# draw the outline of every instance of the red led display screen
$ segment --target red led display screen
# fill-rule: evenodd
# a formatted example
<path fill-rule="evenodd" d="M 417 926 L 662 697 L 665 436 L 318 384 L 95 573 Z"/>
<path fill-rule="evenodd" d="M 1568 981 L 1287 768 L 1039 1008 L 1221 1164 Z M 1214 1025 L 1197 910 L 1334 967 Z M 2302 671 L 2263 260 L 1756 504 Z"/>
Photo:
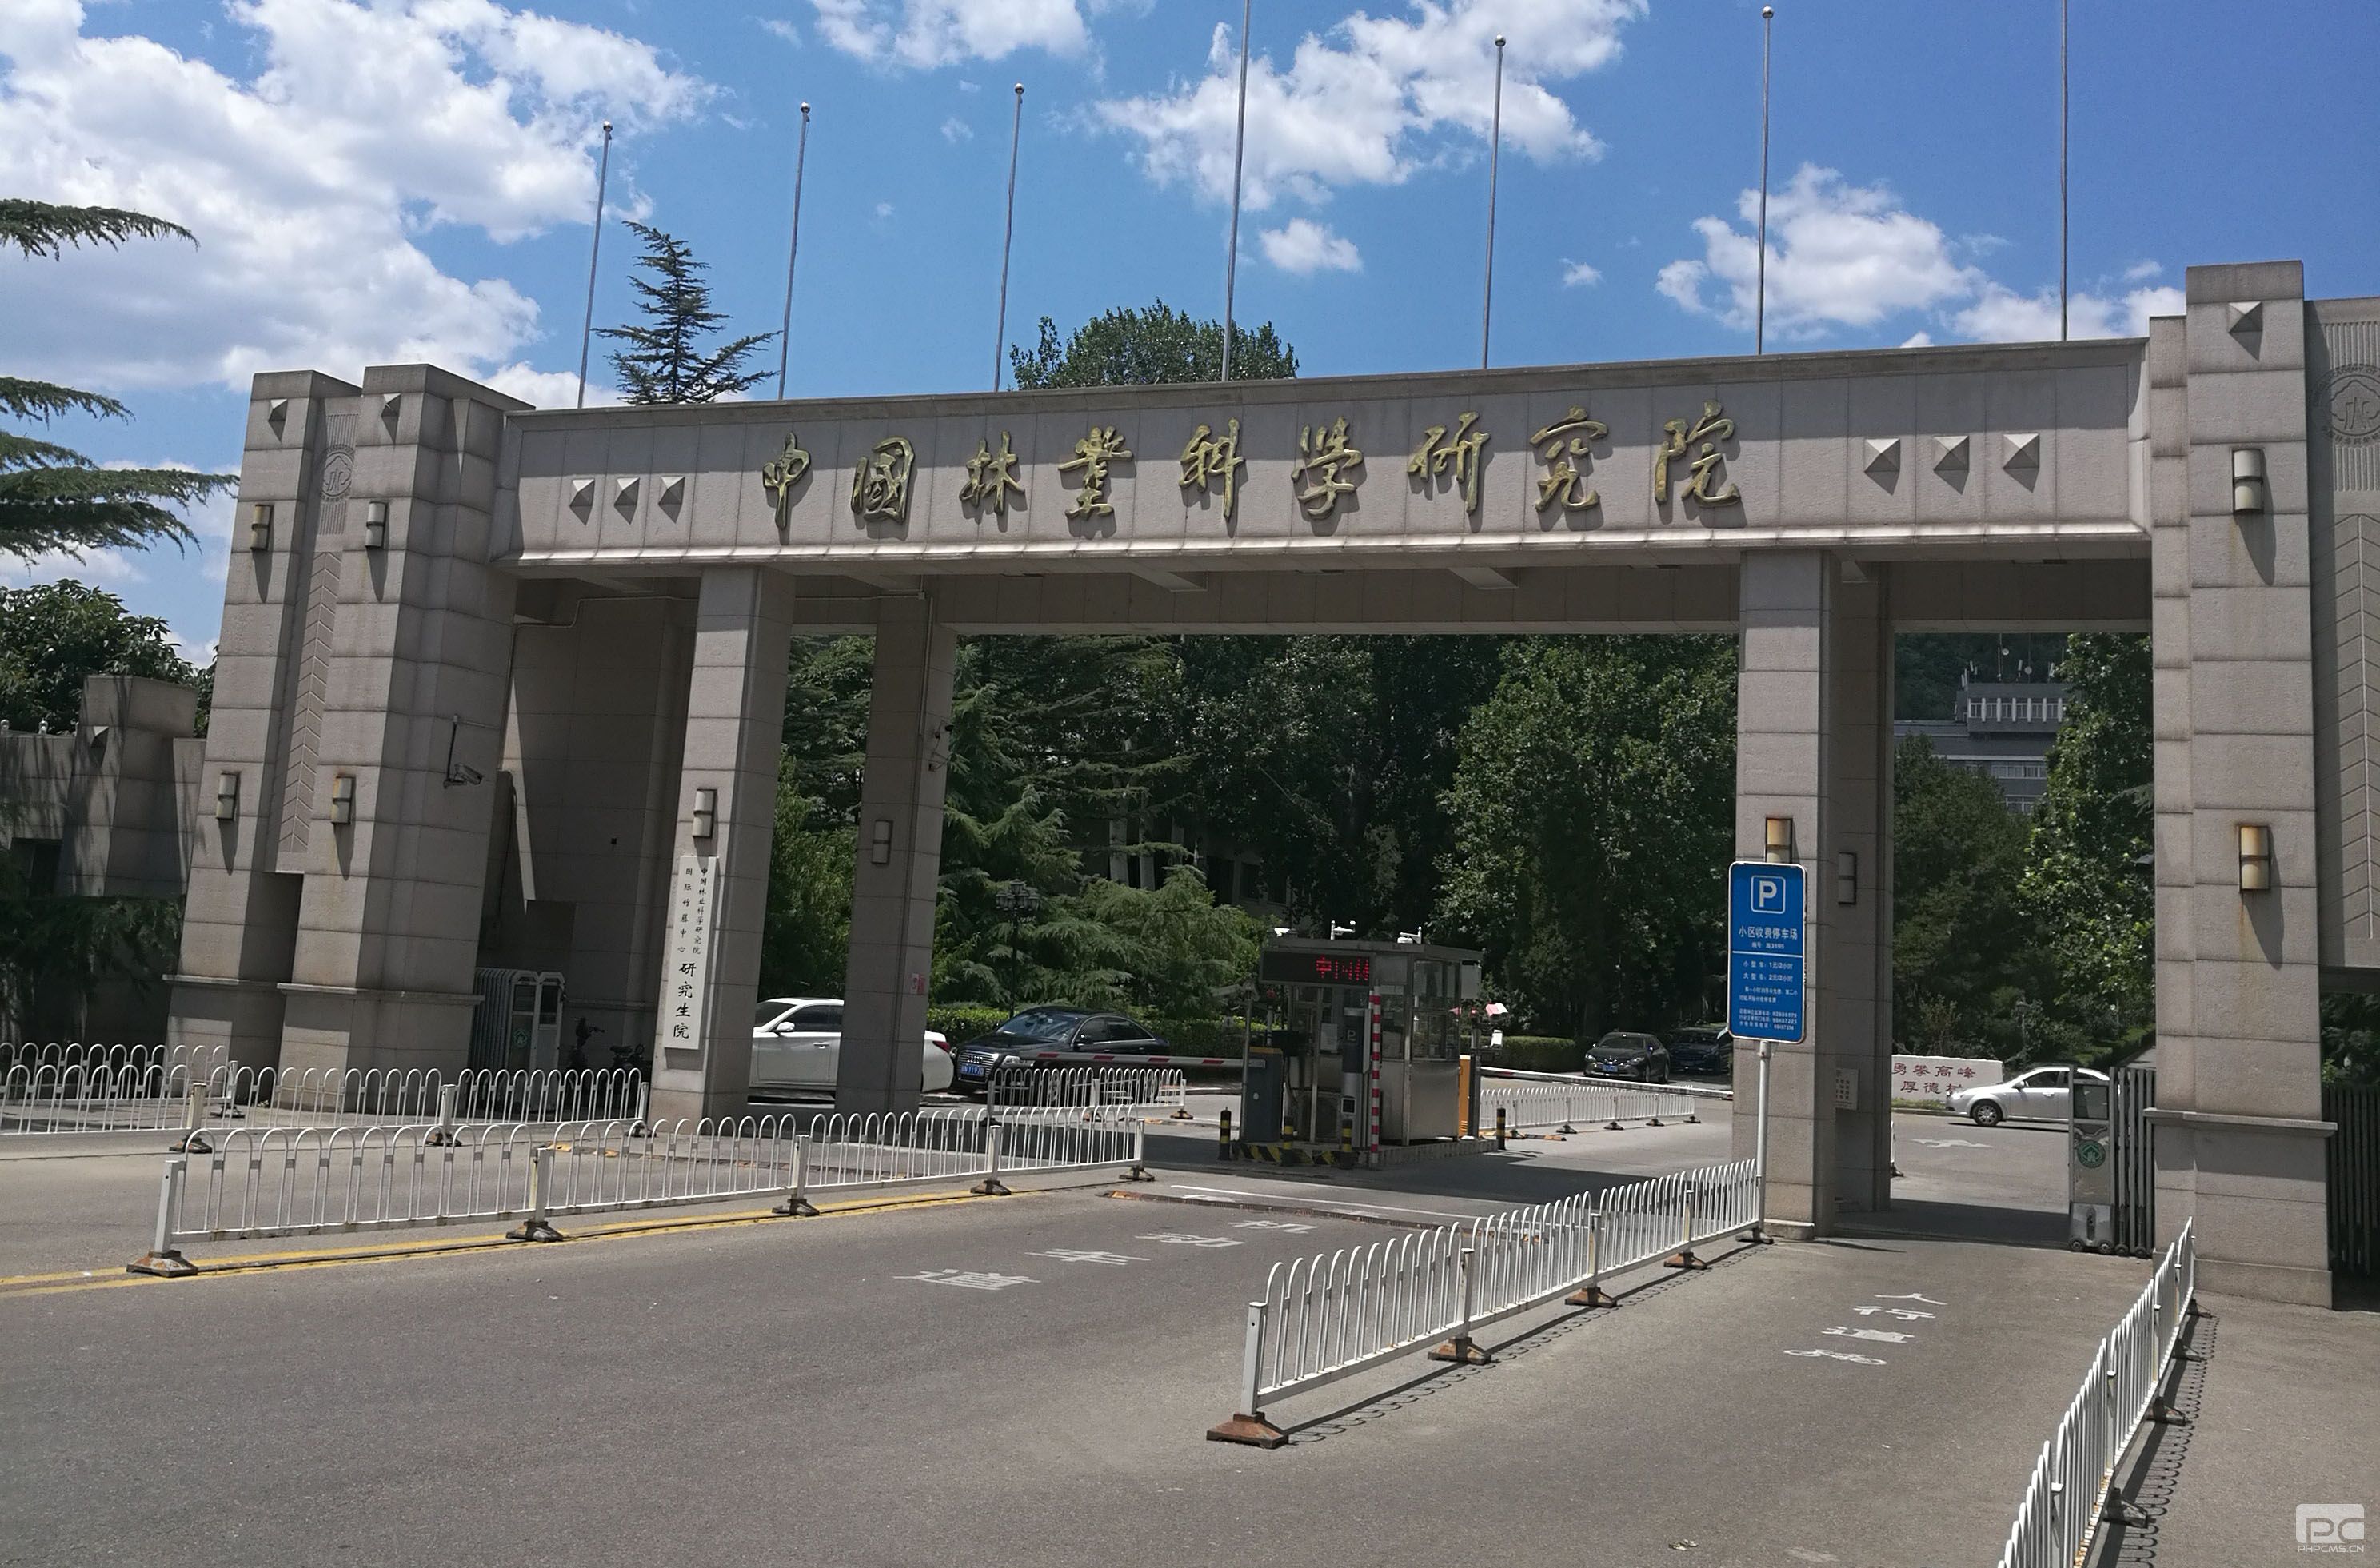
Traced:
<path fill-rule="evenodd" d="M 1315 984 L 1369 987 L 1373 978 L 1373 960 L 1369 954 L 1266 950 L 1260 956 L 1259 979 L 1266 983 Z"/>

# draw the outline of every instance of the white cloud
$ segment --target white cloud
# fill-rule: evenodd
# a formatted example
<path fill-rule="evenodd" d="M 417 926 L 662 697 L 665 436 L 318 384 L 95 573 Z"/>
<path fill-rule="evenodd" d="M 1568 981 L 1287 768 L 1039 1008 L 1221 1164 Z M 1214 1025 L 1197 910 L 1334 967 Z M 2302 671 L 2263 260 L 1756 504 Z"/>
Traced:
<path fill-rule="evenodd" d="M 2153 261 L 2143 261 L 2126 268 L 2122 275 L 2126 282 L 2143 282 L 2160 275 L 2164 270 L 2160 262 Z"/>
<path fill-rule="evenodd" d="M 1507 55 L 1502 129 L 1508 142 L 1538 162 L 1597 155 L 1601 146 L 1547 84 L 1581 76 L 1617 58 L 1621 27 L 1645 13 L 1645 0 L 1415 0 L 1410 20 L 1354 12 L 1323 34 L 1306 34 L 1284 69 L 1260 53 L 1249 64 L 1245 204 L 1266 211 L 1283 194 L 1316 202 L 1342 185 L 1395 185 L 1447 153 L 1456 138 L 1488 138 L 1492 110 L 1496 34 L 1500 29 L 1516 42 Z M 1139 140 L 1141 166 L 1160 185 L 1181 181 L 1217 202 L 1230 199 L 1237 109 L 1238 49 L 1226 26 L 1216 26 L 1203 76 L 1160 94 L 1099 103 L 1092 111 L 1099 124 Z"/>
<path fill-rule="evenodd" d="M 650 46 L 617 33 L 476 0 L 229 0 L 230 21 L 249 31 L 258 67 L 237 78 L 140 36 L 85 36 L 79 0 L 11 0 L 0 9 L 0 188 L 42 199 L 136 208 L 184 223 L 201 243 L 140 242 L 117 252 L 71 251 L 64 261 L 0 261 L 0 289 L 9 299 L 11 359 L 38 372 L 102 386 L 242 382 L 258 370 L 311 367 L 350 375 L 368 363 L 427 359 L 478 375 L 509 364 L 540 334 L 538 307 L 504 279 L 449 276 L 414 241 L 442 224 L 480 228 L 501 242 L 589 217 L 598 120 L 607 112 L 627 134 L 693 115 L 711 90 L 666 67 Z"/>
<path fill-rule="evenodd" d="M 813 0 L 818 35 L 831 46 L 873 64 L 929 69 L 972 59 L 996 60 L 1020 49 L 1038 49 L 1059 56 L 1078 57 L 1087 51 L 1090 34 L 1075 0 Z"/>
<path fill-rule="evenodd" d="M 781 40 L 797 48 L 802 47 L 804 42 L 797 28 L 792 21 L 781 18 L 756 18 L 761 28 Z"/>
<path fill-rule="evenodd" d="M 577 404 L 578 394 L 577 371 L 540 371 L 520 360 L 483 374 L 480 379 L 487 385 L 541 408 L 569 407 Z M 593 378 L 600 374 L 600 359 L 590 365 L 590 378 L 586 389 L 586 402 L 589 407 L 614 405 L 621 401 L 618 392 Z"/>
<path fill-rule="evenodd" d="M 888 201 L 880 201 L 873 206 L 873 216 L 880 222 L 890 220 L 894 214 L 895 210 L 892 204 Z"/>
<path fill-rule="evenodd" d="M 1956 313 L 1952 322 L 1959 334 L 1973 341 L 1998 342 L 2052 341 L 2059 337 L 2058 300 L 2055 288 L 2046 288 L 2031 295 L 2020 295 L 1995 282 L 1987 282 L 1974 301 Z M 2185 296 L 2180 288 L 2166 286 L 2135 288 L 2114 299 L 2086 291 L 2070 294 L 2068 312 L 2070 336 L 2080 338 L 2145 335 L 2151 316 L 2182 314 Z"/>
<path fill-rule="evenodd" d="M 1766 278 L 1767 330 L 1784 339 L 1815 339 L 1836 328 L 1869 329 L 1912 312 L 1925 312 L 1944 331 L 1968 341 L 2029 341 L 2059 336 L 2056 289 L 2019 295 L 1965 258 L 1998 249 L 1991 236 L 1952 241 L 1939 225 L 1909 211 L 1886 186 L 1853 186 L 1836 171 L 1804 164 L 1784 188 L 1771 192 Z M 1712 215 L 1694 223 L 1704 253 L 1670 261 L 1658 274 L 1657 288 L 1687 310 L 1744 331 L 1752 327 L 1758 289 L 1757 190 L 1745 190 L 1736 204 L 1742 226 Z M 2069 299 L 2071 336 L 2095 337 L 2143 334 L 2147 317 L 2179 310 L 2181 292 L 2169 287 L 2141 287 L 2116 298 L 2079 291 Z M 2128 282 L 2155 275 L 2162 269 L 2147 262 L 2126 273 Z M 1931 344 L 1935 337 L 1921 329 L 1903 345 Z"/>
<path fill-rule="evenodd" d="M 1602 277 L 1600 271 L 1589 263 L 1579 261 L 1572 261 L 1565 259 L 1560 281 L 1564 287 L 1591 286 L 1600 282 Z"/>
<path fill-rule="evenodd" d="M 1901 344 L 1901 347 L 1918 347 L 1933 346 L 1934 340 L 1931 334 L 1923 329 L 1913 334 Z"/>
<path fill-rule="evenodd" d="M 946 140 L 953 143 L 971 139 L 974 133 L 970 125 L 956 115 L 953 115 L 946 118 L 941 127 L 941 133 Z"/>
<path fill-rule="evenodd" d="M 1866 327 L 1902 310 L 1933 308 L 1974 293 L 1982 275 L 1957 261 L 1940 227 L 1900 208 L 1887 188 L 1852 186 L 1835 171 L 1805 164 L 1784 188 L 1770 193 L 1766 317 L 1770 329 L 1784 336 L 1815 336 L 1830 325 Z M 1718 217 L 1704 217 L 1693 225 L 1704 244 L 1704 257 L 1672 261 L 1658 273 L 1658 289 L 1689 310 L 1748 330 L 1753 324 L 1756 294 L 1758 192 L 1746 191 L 1737 204 L 1748 228 L 1740 230 Z M 1706 300 L 1704 286 L 1716 281 L 1720 297 Z"/>
<path fill-rule="evenodd" d="M 1304 217 L 1293 218 L 1283 228 L 1263 232 L 1258 238 L 1265 257 L 1274 266 L 1292 274 L 1307 275 L 1318 271 L 1361 271 L 1362 261 L 1355 245 L 1327 227 Z"/>

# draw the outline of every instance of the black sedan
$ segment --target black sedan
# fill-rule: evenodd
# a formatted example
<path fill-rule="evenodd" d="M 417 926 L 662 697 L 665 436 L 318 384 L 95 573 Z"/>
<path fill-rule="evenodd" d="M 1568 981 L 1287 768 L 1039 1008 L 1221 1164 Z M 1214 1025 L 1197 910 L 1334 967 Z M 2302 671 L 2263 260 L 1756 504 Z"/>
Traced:
<path fill-rule="evenodd" d="M 1723 1027 L 1712 1025 L 1684 1027 L 1672 1032 L 1666 1042 L 1671 1072 L 1679 1074 L 1706 1074 L 1725 1076 L 1732 1075 L 1733 1039 Z"/>
<path fill-rule="evenodd" d="M 990 1035 L 966 1042 L 958 1049 L 954 1087 L 962 1093 L 980 1094 L 1001 1068 L 1010 1066 L 1063 1066 L 1080 1062 L 1037 1060 L 1036 1052 L 1052 1052 L 1130 1055 L 1163 1054 L 1168 1042 L 1124 1015 L 1063 1007 L 1040 1007 L 1020 1012 Z"/>
<path fill-rule="evenodd" d="M 1633 1079 L 1648 1083 L 1667 1082 L 1670 1075 L 1670 1053 L 1660 1039 L 1649 1034 L 1616 1030 L 1601 1038 L 1586 1054 L 1585 1071 L 1592 1076 Z"/>

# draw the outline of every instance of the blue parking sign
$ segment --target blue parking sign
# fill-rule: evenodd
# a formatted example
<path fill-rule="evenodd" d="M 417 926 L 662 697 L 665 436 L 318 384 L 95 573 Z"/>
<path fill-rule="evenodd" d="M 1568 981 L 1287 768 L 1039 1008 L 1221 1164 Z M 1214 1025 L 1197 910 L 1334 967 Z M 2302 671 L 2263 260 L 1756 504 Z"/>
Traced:
<path fill-rule="evenodd" d="M 1805 871 L 1799 865 L 1762 862 L 1738 862 L 1730 866 L 1729 912 L 1730 942 L 1728 980 L 1730 1032 L 1738 1038 L 1797 1043 L 1804 1039 Z"/>

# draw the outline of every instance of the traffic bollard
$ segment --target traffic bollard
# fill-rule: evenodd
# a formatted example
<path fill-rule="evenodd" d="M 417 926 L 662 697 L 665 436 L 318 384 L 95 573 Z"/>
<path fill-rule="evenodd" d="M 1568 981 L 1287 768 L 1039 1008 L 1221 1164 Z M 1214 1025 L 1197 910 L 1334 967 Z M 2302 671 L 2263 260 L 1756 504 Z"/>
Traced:
<path fill-rule="evenodd" d="M 1506 1108 L 1500 1106 L 1497 1109 L 1495 1139 L 1497 1148 L 1500 1152 L 1506 1149 L 1508 1131 Z"/>

